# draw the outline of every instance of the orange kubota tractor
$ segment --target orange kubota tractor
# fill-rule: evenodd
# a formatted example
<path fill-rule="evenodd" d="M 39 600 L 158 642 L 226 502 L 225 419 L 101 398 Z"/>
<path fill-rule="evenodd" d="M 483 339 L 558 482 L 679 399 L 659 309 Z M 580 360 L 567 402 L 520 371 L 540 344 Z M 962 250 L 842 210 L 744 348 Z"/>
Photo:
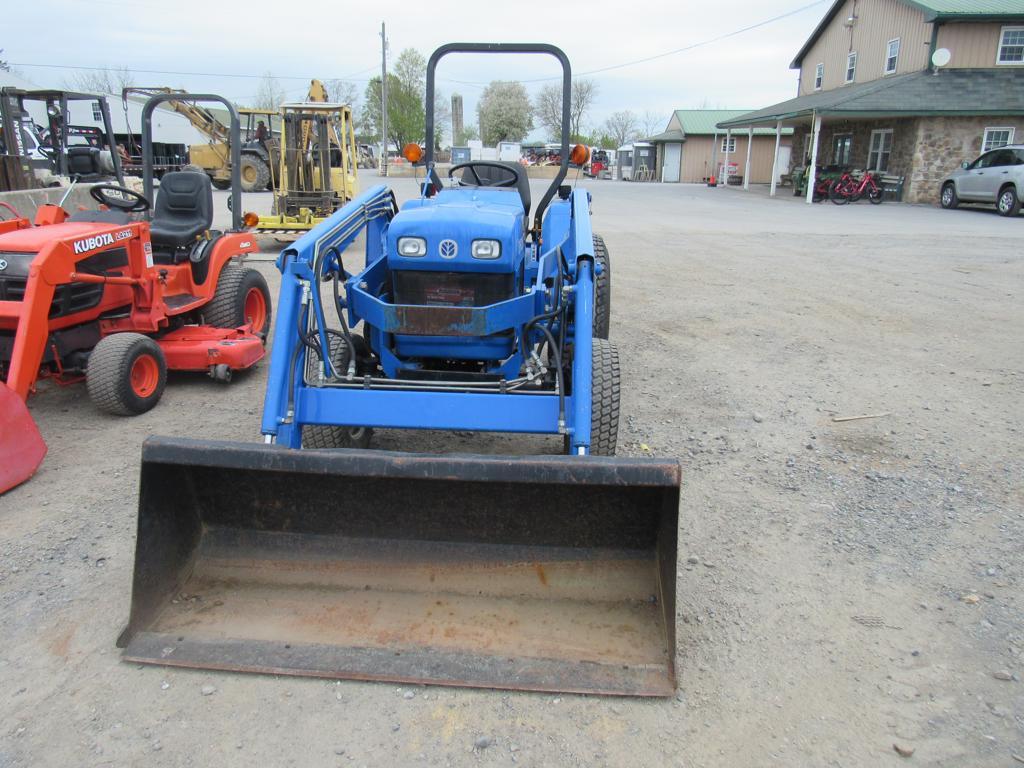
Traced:
<path fill-rule="evenodd" d="M 32 222 L 20 216 L 0 222 L 0 494 L 29 478 L 41 463 L 47 449 L 24 403 L 41 377 L 67 384 L 85 379 L 90 398 L 99 409 L 118 415 L 138 415 L 152 408 L 162 396 L 168 370 L 205 371 L 218 380 L 229 381 L 232 371 L 249 368 L 262 358 L 272 310 L 266 281 L 258 271 L 242 266 L 240 257 L 257 249 L 254 236 L 242 227 L 238 178 L 233 186 L 233 226 L 229 232 L 212 230 L 213 200 L 210 180 L 204 173 L 180 172 L 164 174 L 153 205 L 151 116 L 161 96 L 148 101 L 143 113 L 144 194 L 110 184 L 94 185 L 89 191 L 101 208 L 68 213 L 59 205 L 42 205 Z M 233 107 L 220 97 L 196 95 L 189 99 L 223 102 L 231 113 L 232 147 L 237 154 L 238 118 Z M 236 177 L 240 164 L 236 156 L 231 164 Z"/>

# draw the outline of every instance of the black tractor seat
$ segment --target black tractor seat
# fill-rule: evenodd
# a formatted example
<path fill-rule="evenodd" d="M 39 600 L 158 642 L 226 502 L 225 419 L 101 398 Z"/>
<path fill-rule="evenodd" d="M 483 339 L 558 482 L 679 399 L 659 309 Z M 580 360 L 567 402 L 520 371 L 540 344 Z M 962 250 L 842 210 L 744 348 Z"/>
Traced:
<path fill-rule="evenodd" d="M 174 251 L 188 246 L 211 228 L 213 217 L 213 202 L 211 181 L 205 173 L 185 171 L 167 173 L 162 177 L 156 197 L 150 228 L 154 251 Z"/>
<path fill-rule="evenodd" d="M 518 163 L 510 162 L 499 162 L 515 176 L 516 187 L 503 187 L 511 191 L 518 191 L 523 204 L 526 217 L 529 217 L 531 205 L 531 197 L 528 177 L 525 168 Z M 498 168 L 486 166 L 478 166 L 476 170 L 482 186 L 491 186 L 508 180 L 508 174 Z M 472 173 L 464 173 L 460 184 L 464 186 L 477 186 L 472 183 Z"/>

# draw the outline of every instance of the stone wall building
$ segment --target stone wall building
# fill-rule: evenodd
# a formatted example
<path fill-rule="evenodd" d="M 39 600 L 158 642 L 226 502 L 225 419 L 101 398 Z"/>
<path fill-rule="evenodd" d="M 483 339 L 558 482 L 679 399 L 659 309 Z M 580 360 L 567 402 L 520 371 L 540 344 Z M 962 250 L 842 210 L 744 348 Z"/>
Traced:
<path fill-rule="evenodd" d="M 1024 3 L 1008 3 L 1003 0 L 836 0 L 790 65 L 800 71 L 796 98 L 718 123 L 719 127 L 742 135 L 747 129 L 768 126 L 794 129 L 790 169 L 872 171 L 901 186 L 904 202 L 937 202 L 940 180 L 965 160 L 973 160 L 980 152 L 1024 140 Z"/>

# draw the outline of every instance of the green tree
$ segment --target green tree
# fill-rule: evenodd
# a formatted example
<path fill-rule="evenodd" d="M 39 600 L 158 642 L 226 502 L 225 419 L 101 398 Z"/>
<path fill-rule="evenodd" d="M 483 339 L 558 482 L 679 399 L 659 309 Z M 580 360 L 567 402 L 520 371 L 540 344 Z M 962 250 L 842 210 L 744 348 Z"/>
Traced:
<path fill-rule="evenodd" d="M 479 139 L 479 134 L 475 126 L 472 125 L 468 125 L 463 127 L 461 131 L 453 138 L 453 146 L 466 146 L 470 140 Z"/>
<path fill-rule="evenodd" d="M 533 127 L 532 109 L 529 97 L 524 86 L 520 82 L 492 81 L 483 91 L 477 105 L 477 111 L 481 136 L 486 145 L 494 145 L 502 141 L 522 141 Z"/>
<path fill-rule="evenodd" d="M 425 117 L 421 95 L 407 86 L 397 75 L 388 73 L 388 139 L 400 149 L 408 143 L 414 142 L 419 143 L 423 141 Z M 365 93 L 361 121 L 361 128 L 365 134 L 379 138 L 381 134 L 381 77 L 375 77 L 369 81 Z"/>

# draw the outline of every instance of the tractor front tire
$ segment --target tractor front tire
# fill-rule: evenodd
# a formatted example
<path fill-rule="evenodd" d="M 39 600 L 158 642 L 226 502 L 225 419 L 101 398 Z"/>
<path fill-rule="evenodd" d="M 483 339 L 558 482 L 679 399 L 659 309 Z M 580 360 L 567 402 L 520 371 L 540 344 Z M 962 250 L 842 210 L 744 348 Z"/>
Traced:
<path fill-rule="evenodd" d="M 244 154 L 241 159 L 239 174 L 241 182 L 241 189 L 245 192 L 260 192 L 267 189 L 270 179 L 270 169 L 262 158 L 253 154 Z"/>
<path fill-rule="evenodd" d="M 214 295 L 202 312 L 205 323 L 220 328 L 236 328 L 252 323 L 253 331 L 265 339 L 271 325 L 271 299 L 266 280 L 258 270 L 234 264 L 228 264 L 221 270 Z"/>
<path fill-rule="evenodd" d="M 318 425 L 305 425 L 302 429 L 302 444 L 304 448 L 321 449 L 350 448 L 364 449 L 369 447 L 373 432 L 372 428 L 362 427 Z M 332 334 L 328 336 L 331 349 L 331 362 L 337 374 L 344 375 L 349 363 L 348 345 L 344 338 Z M 320 365 L 320 355 L 311 349 L 309 353 L 314 370 Z"/>
<path fill-rule="evenodd" d="M 591 401 L 592 405 L 590 454 L 597 456 L 614 456 L 616 451 L 620 401 L 620 373 L 618 353 L 614 345 L 606 339 L 594 338 L 592 344 L 592 378 Z"/>
<path fill-rule="evenodd" d="M 593 235 L 595 273 L 594 278 L 594 292 L 593 337 L 608 340 L 610 328 L 611 288 L 610 256 L 602 236 Z"/>
<path fill-rule="evenodd" d="M 87 389 L 91 400 L 99 410 L 115 415 L 128 416 L 141 414 L 153 408 L 161 398 L 166 383 L 167 373 L 165 357 L 159 345 L 150 337 L 136 333 L 124 332 L 104 337 L 90 353 L 87 368 Z"/>
<path fill-rule="evenodd" d="M 214 188 L 218 190 L 228 190 L 232 183 L 228 180 L 212 179 L 211 182 Z"/>

